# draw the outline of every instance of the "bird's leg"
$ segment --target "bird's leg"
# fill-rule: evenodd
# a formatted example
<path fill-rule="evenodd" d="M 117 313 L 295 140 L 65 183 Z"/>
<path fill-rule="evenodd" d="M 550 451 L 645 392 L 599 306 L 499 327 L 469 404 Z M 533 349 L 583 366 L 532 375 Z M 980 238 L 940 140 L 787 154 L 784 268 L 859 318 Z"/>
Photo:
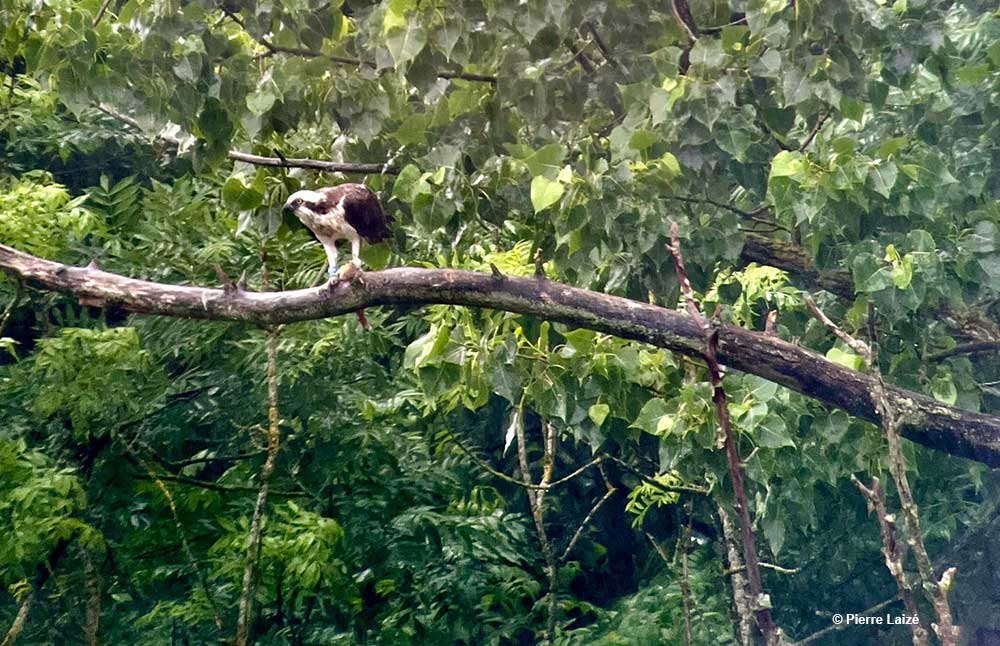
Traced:
<path fill-rule="evenodd" d="M 328 269 L 327 267 L 328 278 L 330 282 L 336 282 L 339 278 L 337 270 L 338 252 L 335 241 L 328 243 L 322 243 L 328 259 Z"/>
<path fill-rule="evenodd" d="M 341 280 L 353 280 L 358 277 L 362 273 L 361 268 L 360 249 L 361 241 L 359 237 L 356 237 L 351 240 L 352 258 L 351 262 L 347 264 L 338 271 L 338 275 Z"/>

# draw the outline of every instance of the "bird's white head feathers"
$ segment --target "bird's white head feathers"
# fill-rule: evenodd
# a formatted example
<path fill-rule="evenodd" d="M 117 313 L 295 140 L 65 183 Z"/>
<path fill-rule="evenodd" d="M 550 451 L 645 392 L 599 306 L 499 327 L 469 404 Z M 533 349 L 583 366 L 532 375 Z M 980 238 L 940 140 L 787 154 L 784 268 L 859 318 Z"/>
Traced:
<path fill-rule="evenodd" d="M 309 190 L 300 190 L 291 194 L 285 203 L 284 208 L 293 211 L 296 215 L 300 215 L 302 210 L 307 210 L 312 212 L 312 208 L 325 200 L 325 196 L 320 192 Z"/>

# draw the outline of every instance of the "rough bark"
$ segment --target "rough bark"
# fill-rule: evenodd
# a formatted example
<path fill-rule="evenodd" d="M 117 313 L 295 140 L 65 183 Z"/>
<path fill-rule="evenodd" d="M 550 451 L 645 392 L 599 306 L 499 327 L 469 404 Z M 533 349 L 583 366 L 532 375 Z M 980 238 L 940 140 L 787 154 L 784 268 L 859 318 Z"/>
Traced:
<path fill-rule="evenodd" d="M 750 601 L 747 596 L 747 581 L 743 573 L 745 570 L 739 550 L 737 533 L 728 511 L 723 503 L 717 503 L 717 509 L 723 532 L 725 550 L 731 574 L 731 587 L 733 595 L 733 608 L 736 614 L 737 621 L 733 623 L 738 646 L 753 646 L 753 629 L 754 623 Z"/>
<path fill-rule="evenodd" d="M 30 589 L 26 592 L 14 621 L 5 636 L 0 646 L 13 646 L 23 631 L 30 611 L 38 593 L 49 579 L 56 566 L 66 553 L 69 546 L 74 537 L 60 539 L 45 561 L 38 564 L 35 575 L 32 580 Z"/>
<path fill-rule="evenodd" d="M 701 357 L 704 351 L 702 330 L 688 315 L 653 305 L 534 278 L 519 278 L 464 271 L 400 268 L 368 273 L 359 281 L 296 291 L 266 293 L 161 284 L 133 279 L 92 268 L 79 268 L 44 260 L 0 244 L 0 268 L 34 286 L 69 293 L 81 298 L 144 313 L 181 317 L 238 321 L 264 326 L 349 314 L 361 308 L 388 305 L 448 304 L 490 308 L 529 315 L 647 343 L 689 356 Z M 871 422 L 879 422 L 873 394 L 874 378 L 831 362 L 813 352 L 775 337 L 730 326 L 719 326 L 719 361 L 731 368 L 755 374 Z M 929 447 L 1000 467 L 1000 418 L 961 410 L 914 392 L 889 386 L 886 394 L 902 418 L 903 436 Z"/>
<path fill-rule="evenodd" d="M 102 584 L 100 574 L 94 563 L 93 555 L 89 549 L 82 547 L 81 552 L 84 563 L 84 568 L 86 580 L 86 588 L 87 598 L 85 612 L 84 635 L 86 646 L 99 646 L 100 642 L 99 637 L 101 610 L 101 590 Z"/>

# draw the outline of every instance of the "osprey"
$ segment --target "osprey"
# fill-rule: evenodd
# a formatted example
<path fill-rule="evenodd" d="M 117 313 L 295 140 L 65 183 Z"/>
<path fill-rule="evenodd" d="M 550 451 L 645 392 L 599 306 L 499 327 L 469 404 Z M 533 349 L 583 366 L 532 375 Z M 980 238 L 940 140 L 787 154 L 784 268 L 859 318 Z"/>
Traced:
<path fill-rule="evenodd" d="M 331 280 L 351 279 L 361 268 L 360 249 L 362 240 L 374 244 L 391 237 L 392 217 L 384 212 L 374 192 L 362 184 L 348 183 L 316 190 L 301 190 L 290 195 L 284 206 L 295 214 L 303 224 L 313 232 L 324 248 L 328 261 L 328 275 Z M 351 242 L 352 261 L 342 269 L 338 269 L 338 251 L 335 243 L 341 239 Z"/>
<path fill-rule="evenodd" d="M 328 275 L 331 284 L 356 277 L 361 269 L 360 248 L 362 240 L 374 244 L 391 237 L 392 217 L 384 212 L 375 193 L 362 184 L 346 183 L 338 186 L 311 190 L 301 190 L 291 194 L 283 207 L 292 211 L 306 227 L 313 232 L 325 250 L 328 261 Z M 340 240 L 350 241 L 352 257 L 350 263 L 338 270 L 338 250 L 336 244 Z M 363 328 L 370 329 L 362 309 L 357 311 L 357 317 Z"/>

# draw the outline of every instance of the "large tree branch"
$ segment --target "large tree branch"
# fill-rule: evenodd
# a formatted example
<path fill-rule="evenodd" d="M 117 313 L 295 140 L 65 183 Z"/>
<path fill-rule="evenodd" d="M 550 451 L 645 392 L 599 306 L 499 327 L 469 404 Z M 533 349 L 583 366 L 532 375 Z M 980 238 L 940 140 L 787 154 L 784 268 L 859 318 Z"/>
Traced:
<path fill-rule="evenodd" d="M 647 343 L 690 356 L 702 356 L 704 345 L 700 328 L 688 315 L 640 302 L 534 278 L 507 277 L 467 271 L 400 268 L 368 273 L 358 282 L 284 292 L 266 293 L 161 284 L 133 279 L 92 268 L 77 268 L 45 260 L 0 244 L 0 269 L 43 289 L 60 291 L 138 312 L 180 317 L 237 321 L 265 325 L 317 319 L 355 312 L 359 308 L 387 305 L 447 304 L 489 308 L 534 316 Z M 719 360 L 731 368 L 755 374 L 864 419 L 878 423 L 872 377 L 828 361 L 820 355 L 778 338 L 731 326 L 721 326 L 719 336 Z M 906 438 L 939 450 L 1000 467 L 1000 418 L 958 409 L 911 391 L 887 385 L 889 401 L 903 417 L 902 430 Z"/>

